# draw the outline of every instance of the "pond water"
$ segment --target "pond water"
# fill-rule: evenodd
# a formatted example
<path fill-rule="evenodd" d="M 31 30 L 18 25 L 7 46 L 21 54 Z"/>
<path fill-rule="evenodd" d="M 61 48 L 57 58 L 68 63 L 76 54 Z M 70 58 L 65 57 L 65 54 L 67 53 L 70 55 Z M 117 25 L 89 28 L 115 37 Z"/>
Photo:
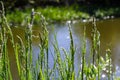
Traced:
<path fill-rule="evenodd" d="M 115 75 L 120 77 L 120 18 L 116 19 L 105 20 L 97 21 L 96 24 L 101 36 L 100 35 L 101 47 L 101 54 L 104 58 L 107 47 L 110 47 L 112 51 L 112 61 L 114 66 L 114 70 L 116 71 Z M 81 55 L 81 50 L 83 42 L 83 31 L 84 33 L 83 27 L 86 26 L 86 37 L 87 49 L 87 53 L 86 57 L 90 58 L 89 57 L 91 43 L 91 39 L 92 23 L 90 22 L 77 22 L 72 24 L 71 23 L 71 27 L 73 35 L 75 46 L 76 47 L 75 62 L 76 65 L 80 65 Z M 59 47 L 61 48 L 65 48 L 68 52 L 69 50 L 70 44 L 70 40 L 68 28 L 68 24 L 66 23 L 55 23 L 57 24 L 53 24 L 49 26 L 48 25 L 49 37 L 49 51 L 50 53 L 53 52 L 53 48 L 52 44 L 54 41 L 54 33 L 56 33 L 57 38 Z M 17 70 L 15 62 L 15 57 L 11 48 L 11 44 L 8 45 L 9 49 L 9 53 L 12 73 L 16 75 L 13 75 L 14 79 L 17 80 L 18 76 L 16 73 L 17 73 Z M 39 42 L 39 39 L 35 37 L 34 36 L 32 45 L 33 49 L 33 61 L 35 61 L 37 59 L 39 52 L 40 51 L 38 46 Z M 24 42 L 25 38 L 24 37 L 25 31 L 24 27 L 19 27 L 17 28 L 13 27 L 12 30 L 15 37 L 15 41 L 17 41 L 16 35 L 19 35 L 23 40 Z M 36 36 L 38 36 L 40 32 L 41 31 L 40 26 L 34 27 L 33 28 L 33 34 Z M 49 55 L 49 67 L 52 68 L 53 64 L 53 59 L 51 55 Z M 79 66 L 76 66 L 75 69 L 77 72 L 77 67 Z"/>

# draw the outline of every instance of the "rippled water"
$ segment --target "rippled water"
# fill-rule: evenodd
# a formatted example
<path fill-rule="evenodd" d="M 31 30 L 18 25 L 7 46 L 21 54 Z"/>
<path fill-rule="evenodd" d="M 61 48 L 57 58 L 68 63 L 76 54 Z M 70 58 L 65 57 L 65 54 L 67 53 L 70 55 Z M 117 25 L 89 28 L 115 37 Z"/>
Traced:
<path fill-rule="evenodd" d="M 104 20 L 96 22 L 97 27 L 100 32 L 101 36 L 100 38 L 101 44 L 101 54 L 104 58 L 107 47 L 110 47 L 112 51 L 112 59 L 114 67 L 114 71 L 116 71 L 115 75 L 120 77 L 120 19 L 118 18 L 119 19 Z M 90 22 L 85 23 L 81 22 L 77 22 L 71 25 L 73 34 L 74 41 L 76 48 L 75 63 L 76 65 L 80 65 L 81 55 L 81 49 L 83 42 L 82 44 L 83 38 L 83 27 L 86 26 L 86 32 L 87 50 L 87 54 L 86 58 L 89 57 L 91 43 L 91 39 L 92 23 Z M 70 44 L 70 40 L 68 28 L 68 24 L 66 23 L 55 23 L 57 24 L 53 24 L 49 26 L 48 25 L 49 37 L 49 53 L 54 53 L 52 44 L 54 40 L 54 34 L 55 32 L 57 37 L 58 43 L 60 48 L 65 48 L 68 52 Z M 15 64 L 15 58 L 12 50 L 10 46 L 12 45 L 10 43 L 9 46 L 9 53 L 11 65 L 11 69 L 13 74 L 16 74 L 14 75 L 13 75 L 16 80 L 18 76 L 16 75 L 17 71 Z M 35 38 L 34 36 L 32 45 L 33 49 L 33 61 L 37 60 L 38 55 L 40 50 L 39 49 L 38 45 L 39 43 L 39 39 L 36 37 Z M 24 27 L 20 27 L 16 28 L 12 28 L 13 33 L 15 38 L 15 41 L 17 41 L 16 35 L 19 35 L 23 40 L 24 42 L 25 38 L 24 37 L 25 31 Z M 33 27 L 33 33 L 35 36 L 38 36 L 40 32 L 41 31 L 40 26 L 37 26 Z M 49 55 L 49 67 L 52 67 L 53 65 L 53 56 Z M 76 71 L 78 66 L 75 67 Z M 103 77 L 105 76 L 103 75 L 102 75 Z"/>

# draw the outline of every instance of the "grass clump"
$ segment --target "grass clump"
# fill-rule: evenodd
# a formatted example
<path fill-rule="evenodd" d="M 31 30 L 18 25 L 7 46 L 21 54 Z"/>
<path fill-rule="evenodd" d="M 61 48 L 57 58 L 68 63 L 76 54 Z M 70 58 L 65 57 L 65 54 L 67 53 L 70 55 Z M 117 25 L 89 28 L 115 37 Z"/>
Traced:
<path fill-rule="evenodd" d="M 31 13 L 27 20 L 27 25 L 25 31 L 25 43 L 23 43 L 23 40 L 18 35 L 18 41 L 19 42 L 15 43 L 12 31 L 11 32 L 11 28 L 8 23 L 6 18 L 4 10 L 3 4 L 1 1 L 2 7 L 2 9 L 0 15 L 1 19 L 2 19 L 0 23 L 0 45 L 1 49 L 0 66 L 0 79 L 11 80 L 13 80 L 12 75 L 10 69 L 10 65 L 9 61 L 8 50 L 7 46 L 8 38 L 10 39 L 14 52 L 16 59 L 16 63 L 18 70 L 18 75 L 19 75 L 18 79 L 23 80 L 49 80 L 53 79 L 62 80 L 96 80 L 96 79 L 100 80 L 101 78 L 103 68 L 107 68 L 108 66 L 108 79 L 110 80 L 111 76 L 112 77 L 111 73 L 112 69 L 111 64 L 112 66 L 111 57 L 111 53 L 110 49 L 107 50 L 108 56 L 107 54 L 106 59 L 103 59 L 100 55 L 100 34 L 96 27 L 95 21 L 93 18 L 93 22 L 92 41 L 91 54 L 89 55 L 93 55 L 89 58 L 93 61 L 88 63 L 86 61 L 86 32 L 86 27 L 84 30 L 84 35 L 82 52 L 81 60 L 82 58 L 81 64 L 79 67 L 79 71 L 77 74 L 75 71 L 75 58 L 76 50 L 73 37 L 72 35 L 72 31 L 70 25 L 69 26 L 70 46 L 69 51 L 66 51 L 64 48 L 60 49 L 58 43 L 56 34 L 55 33 L 54 43 L 53 41 L 54 53 L 55 53 L 53 57 L 54 61 L 54 65 L 52 69 L 49 68 L 49 55 L 52 55 L 50 54 L 49 53 L 49 35 L 48 31 L 46 27 L 46 21 L 44 16 L 39 12 L 35 12 L 33 8 L 31 12 Z M 39 46 L 40 50 L 38 58 L 35 65 L 33 65 L 32 48 L 32 39 L 33 37 L 32 28 L 35 18 L 36 20 L 36 14 L 39 19 L 40 19 L 41 27 L 42 29 L 40 34 L 39 35 L 40 42 Z M 65 53 L 62 55 L 60 54 Z"/>
<path fill-rule="evenodd" d="M 4 11 L 4 7 L 2 2 L 0 2 L 2 9 L 2 11 L 0 11 L 0 19 L 1 17 L 0 28 L 1 29 L 0 32 L 1 30 L 0 35 L 0 44 L 1 48 L 0 51 L 1 49 L 0 53 L 1 51 L 0 58 L 0 64 L 1 62 L 0 71 L 1 69 L 0 74 L 0 79 L 9 80 L 9 79 L 12 80 L 10 69 L 9 59 L 8 55 L 7 46 L 7 42 L 8 38 L 7 33 L 8 35 L 12 35 L 13 34 L 9 34 L 12 32 L 8 29 L 10 29 L 8 25 L 5 25 L 8 27 L 3 27 L 7 22 L 6 18 L 4 14 L 5 12 Z M 5 22 L 6 23 L 3 22 L 4 20 Z M 7 32 L 8 30 L 8 34 Z"/>

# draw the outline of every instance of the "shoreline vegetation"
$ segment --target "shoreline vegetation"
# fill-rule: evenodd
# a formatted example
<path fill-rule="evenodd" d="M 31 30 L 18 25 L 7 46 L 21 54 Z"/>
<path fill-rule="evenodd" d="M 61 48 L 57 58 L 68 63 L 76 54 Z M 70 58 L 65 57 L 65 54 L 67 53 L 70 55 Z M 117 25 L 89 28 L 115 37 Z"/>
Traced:
<path fill-rule="evenodd" d="M 93 16 L 97 18 L 98 20 L 109 19 L 113 18 L 120 17 L 120 8 L 118 7 L 105 7 L 107 8 L 102 7 L 98 7 L 94 6 L 90 7 L 86 6 L 80 6 L 76 5 L 76 6 L 73 5 L 68 7 L 66 6 L 62 6 L 58 7 L 52 6 L 39 7 L 39 5 L 36 9 L 35 7 L 35 11 L 40 12 L 41 12 L 41 15 L 42 13 L 48 23 L 59 22 L 61 22 L 71 20 L 71 21 L 74 20 L 78 20 L 79 22 L 79 20 L 83 21 L 81 20 L 86 20 L 90 21 Z M 22 26 L 23 25 L 25 24 L 25 21 L 31 10 L 31 9 L 30 5 L 29 7 L 27 7 L 23 9 L 20 8 L 16 8 L 12 11 L 8 10 L 6 14 L 6 18 L 8 19 L 9 24 L 13 25 L 17 24 Z M 36 16 L 34 24 L 39 24 L 39 18 L 37 17 Z"/>

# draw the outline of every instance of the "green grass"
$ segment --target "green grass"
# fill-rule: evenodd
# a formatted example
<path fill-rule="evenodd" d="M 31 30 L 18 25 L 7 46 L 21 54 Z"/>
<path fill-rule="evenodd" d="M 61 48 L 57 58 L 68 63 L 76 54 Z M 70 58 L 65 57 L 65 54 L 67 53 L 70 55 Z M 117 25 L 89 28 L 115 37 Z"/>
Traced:
<path fill-rule="evenodd" d="M 89 18 L 89 14 L 79 11 L 74 10 L 74 8 L 72 7 L 48 7 L 44 8 L 38 8 L 37 11 L 39 11 L 46 17 L 46 21 L 47 19 L 48 21 L 51 20 L 55 21 L 53 20 L 58 21 L 71 20 L 83 18 Z"/>
<path fill-rule="evenodd" d="M 80 66 L 79 64 L 79 69 L 78 75 L 75 71 L 75 63 L 74 63 L 76 51 L 74 41 L 72 34 L 72 31 L 70 25 L 69 26 L 70 46 L 69 51 L 66 51 L 63 47 L 62 50 L 64 54 L 61 57 L 61 50 L 59 47 L 56 34 L 55 35 L 53 44 L 54 50 L 55 55 L 53 56 L 54 58 L 54 65 L 52 69 L 51 70 L 48 66 L 49 62 L 48 63 L 49 58 L 48 55 L 49 47 L 48 49 L 49 43 L 49 38 L 48 31 L 46 27 L 46 21 L 44 16 L 40 12 L 36 12 L 32 9 L 31 15 L 28 16 L 26 25 L 25 34 L 25 43 L 23 43 L 22 39 L 18 36 L 17 36 L 19 40 L 17 43 L 15 43 L 12 31 L 11 32 L 11 28 L 8 23 L 7 19 L 5 15 L 3 4 L 1 2 L 2 6 L 2 9 L 0 15 L 1 22 L 0 23 L 0 29 L 1 27 L 0 34 L 0 45 L 1 49 L 0 62 L 0 79 L 3 80 L 14 80 L 11 76 L 15 74 L 12 74 L 10 70 L 10 66 L 8 52 L 7 43 L 8 45 L 8 37 L 10 40 L 12 45 L 11 47 L 13 48 L 16 59 L 16 63 L 18 70 L 19 79 L 22 80 L 66 80 L 85 80 L 83 79 L 90 80 L 96 80 L 98 77 L 98 80 L 102 79 L 101 78 L 102 71 L 105 67 L 108 72 L 108 80 L 112 77 L 112 66 L 111 55 L 111 51 L 109 48 L 106 53 L 105 59 L 102 59 L 104 58 L 100 56 L 100 34 L 96 27 L 95 20 L 93 20 L 93 24 L 92 39 L 92 45 L 90 55 L 91 55 L 90 60 L 92 60 L 92 62 L 86 63 L 86 29 L 84 29 L 84 35 L 82 51 L 82 57 L 81 55 L 82 62 Z M 32 28 L 36 15 L 39 19 L 40 24 L 41 22 L 41 27 L 42 29 L 40 35 L 39 33 L 40 44 L 38 44 L 40 49 L 38 60 L 36 62 L 36 66 L 33 66 L 32 49 Z M 53 54 L 52 52 L 51 56 Z M 82 64 L 82 68 L 81 66 Z"/>
<path fill-rule="evenodd" d="M 119 16 L 120 12 L 120 8 L 116 7 L 114 8 L 110 7 L 112 8 L 102 8 L 104 9 L 101 8 L 95 11 L 95 16 L 99 18 L 103 18 L 103 19 L 108 16 L 109 17 L 114 16 L 118 16 L 119 18 L 120 14 Z M 109 18 L 108 17 L 108 19 L 109 19 Z"/>
<path fill-rule="evenodd" d="M 72 8 L 64 7 L 56 7 L 48 6 L 50 7 L 46 7 L 44 8 L 40 7 L 36 8 L 36 11 L 41 12 L 43 15 L 44 17 L 45 15 L 46 21 L 51 22 L 58 21 L 59 22 L 69 20 L 74 20 L 76 19 L 87 18 L 85 19 L 89 18 L 89 14 L 85 13 L 85 12 L 73 10 L 75 9 L 71 7 Z M 25 24 L 25 19 L 27 18 L 27 14 L 28 16 L 30 12 L 30 9 L 24 10 L 15 9 L 13 12 L 9 12 L 6 16 L 9 22 L 14 25 L 15 24 L 21 24 L 21 25 Z M 36 16 L 35 21 L 34 23 L 38 24 L 39 22 L 39 17 L 38 19 Z"/>
<path fill-rule="evenodd" d="M 99 19 L 105 19 L 114 18 L 115 16 L 118 17 L 120 16 L 119 13 L 120 15 L 120 8 L 118 7 L 107 7 L 103 8 L 95 6 L 88 7 L 86 6 L 87 7 L 81 6 L 79 6 L 75 5 L 77 6 L 64 7 L 66 6 L 56 7 L 49 6 L 42 8 L 44 7 L 38 7 L 34 9 L 38 12 L 41 12 L 45 18 L 47 22 L 58 22 L 70 20 L 75 20 L 88 19 L 92 17 L 93 16 L 97 17 Z M 23 10 L 18 8 L 16 8 L 16 9 L 12 11 L 8 11 L 6 17 L 7 18 L 9 23 L 13 25 L 15 25 L 19 24 L 23 26 L 24 25 L 25 27 L 26 21 L 27 17 L 28 19 L 27 14 L 28 16 L 31 10 L 29 7 L 27 10 L 27 8 Z M 34 21 L 35 24 L 39 24 L 39 19 L 37 16 Z"/>

